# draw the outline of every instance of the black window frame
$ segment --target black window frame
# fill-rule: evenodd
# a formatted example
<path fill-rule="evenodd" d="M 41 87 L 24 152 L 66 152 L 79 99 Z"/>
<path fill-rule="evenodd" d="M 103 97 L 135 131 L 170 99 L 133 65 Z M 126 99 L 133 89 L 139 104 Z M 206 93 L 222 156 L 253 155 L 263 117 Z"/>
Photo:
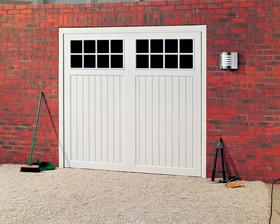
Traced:
<path fill-rule="evenodd" d="M 194 70 L 195 68 L 195 39 L 193 38 L 161 38 L 163 39 L 155 38 L 140 38 L 135 40 L 135 47 L 136 51 L 135 60 L 136 69 L 143 69 L 147 70 L 148 69 L 153 70 L 157 69 L 164 70 Z M 152 52 L 152 45 L 154 41 L 154 43 L 159 40 L 163 40 L 163 47 L 162 52 L 157 52 L 159 51 Z M 155 57 L 152 55 L 162 55 L 163 57 L 162 66 L 153 66 L 152 57 Z M 192 42 L 192 46 L 187 46 L 193 51 L 185 52 L 181 52 L 181 45 L 180 47 L 181 41 Z M 138 66 L 138 61 L 141 56 L 146 57 L 148 56 L 148 66 L 141 66 L 143 67 Z M 174 65 L 175 64 L 178 66 L 172 66 L 172 62 L 168 65 L 165 59 L 170 56 L 177 56 L 177 62 L 172 61 Z M 184 57 L 186 55 L 191 55 L 185 58 L 191 57 L 191 62 L 187 62 L 192 64 L 188 67 L 187 63 L 183 65 L 180 59 Z M 143 45 L 144 42 L 147 42 L 148 47 L 148 51 L 144 50 L 140 50 L 142 49 L 138 46 L 138 43 L 140 43 Z M 172 43 L 176 44 L 172 51 L 172 47 L 170 47 L 167 51 L 166 44 L 167 42 Z M 175 51 L 174 49 L 176 49 L 176 53 Z M 176 61 L 174 58 L 173 59 Z"/>
<path fill-rule="evenodd" d="M 125 41 L 124 39 L 79 39 L 77 40 L 70 40 L 70 69 L 81 69 L 85 70 L 92 69 L 96 70 L 97 69 L 125 69 L 125 57 L 124 53 L 125 51 L 124 47 Z M 99 65 L 98 57 L 103 55 L 107 55 L 109 59 L 109 63 L 108 66 L 102 67 L 97 66 Z M 75 53 L 72 52 L 72 42 L 82 42 L 82 48 L 81 52 Z M 98 40 L 100 44 L 101 42 L 102 41 L 108 41 L 108 53 L 106 49 L 106 52 L 105 52 L 98 50 Z M 73 64 L 72 59 L 76 57 L 71 56 L 81 56 L 82 58 L 82 65 L 79 67 L 73 67 L 72 64 Z M 86 66 L 85 61 L 86 56 L 92 56 L 95 58 L 94 67 Z M 113 41 L 121 41 L 121 48 L 120 45 L 117 51 L 118 52 L 112 52 L 112 48 L 111 46 Z M 89 41 L 94 42 L 95 46 L 92 48 L 91 52 L 85 49 L 85 43 L 91 42 Z M 115 63 L 112 63 L 112 58 L 114 59 L 114 58 L 118 59 L 119 64 Z M 111 57 L 115 55 L 119 57 L 113 57 Z M 119 59 L 121 55 L 122 59 Z"/>

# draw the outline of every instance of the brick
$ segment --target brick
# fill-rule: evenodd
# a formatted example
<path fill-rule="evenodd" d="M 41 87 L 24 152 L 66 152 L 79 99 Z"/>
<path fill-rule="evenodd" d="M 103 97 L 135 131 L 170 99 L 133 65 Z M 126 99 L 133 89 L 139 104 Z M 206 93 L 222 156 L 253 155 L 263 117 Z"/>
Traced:
<path fill-rule="evenodd" d="M 256 6 L 256 2 L 240 2 L 240 7 L 252 7 Z"/>
<path fill-rule="evenodd" d="M 41 89 L 46 90 L 56 129 L 58 125 L 58 27 L 132 26 L 149 25 L 185 25 L 200 24 L 207 25 L 207 177 L 211 175 L 216 140 L 222 135 L 225 142 L 227 158 L 231 158 L 228 162 L 231 166 L 235 166 L 241 178 L 249 180 L 261 180 L 270 182 L 279 175 L 280 167 L 279 150 L 280 140 L 280 95 L 279 91 L 280 85 L 279 73 L 280 69 L 280 60 L 279 35 L 280 23 L 279 17 L 280 5 L 276 0 L 272 1 L 238 0 L 233 1 L 223 0 L 180 0 L 172 1 L 165 1 L 118 3 L 86 4 L 62 4 L 14 6 L 0 6 L 0 90 L 0 130 L 0 163 L 24 163 L 28 157 L 34 124 L 36 107 L 38 95 Z M 40 126 L 38 130 L 38 143 L 36 149 L 39 155 L 44 155 L 44 159 L 58 163 L 58 153 L 57 138 L 48 119 L 44 107 Z M 238 51 L 240 59 L 239 71 L 220 71 L 218 53 L 223 51 Z M 235 174 L 231 167 L 231 172 Z"/>
<path fill-rule="evenodd" d="M 223 4 L 223 8 L 237 8 L 241 5 L 240 4 L 239 2 L 226 2 L 224 3 Z"/>

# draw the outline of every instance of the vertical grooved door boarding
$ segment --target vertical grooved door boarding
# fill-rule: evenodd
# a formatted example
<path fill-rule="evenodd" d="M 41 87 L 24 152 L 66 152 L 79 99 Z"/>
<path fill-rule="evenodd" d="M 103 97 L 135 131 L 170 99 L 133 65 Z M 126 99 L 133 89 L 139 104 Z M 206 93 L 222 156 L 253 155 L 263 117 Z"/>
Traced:
<path fill-rule="evenodd" d="M 79 32 L 68 33 L 64 35 L 64 167 L 72 167 L 155 173 L 201 176 L 202 156 L 202 137 L 201 133 L 202 121 L 202 55 L 201 32 L 189 32 L 186 26 L 186 32 L 177 32 L 170 29 L 166 31 L 156 28 L 150 32 L 138 32 L 134 29 L 132 33 L 128 27 L 126 32 L 110 32 L 110 28 L 94 28 Z"/>

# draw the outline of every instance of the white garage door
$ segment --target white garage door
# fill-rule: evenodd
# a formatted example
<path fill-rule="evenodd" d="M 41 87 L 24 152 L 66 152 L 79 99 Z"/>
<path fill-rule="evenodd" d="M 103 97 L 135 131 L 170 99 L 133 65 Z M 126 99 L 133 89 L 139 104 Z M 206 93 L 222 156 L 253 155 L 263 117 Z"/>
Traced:
<path fill-rule="evenodd" d="M 138 28 L 108 28 L 74 29 L 63 36 L 63 49 L 64 61 L 63 65 L 64 93 L 64 167 L 72 167 L 171 174 L 201 176 L 202 172 L 202 128 L 202 72 L 201 31 L 191 31 L 186 27 L 160 27 Z"/>

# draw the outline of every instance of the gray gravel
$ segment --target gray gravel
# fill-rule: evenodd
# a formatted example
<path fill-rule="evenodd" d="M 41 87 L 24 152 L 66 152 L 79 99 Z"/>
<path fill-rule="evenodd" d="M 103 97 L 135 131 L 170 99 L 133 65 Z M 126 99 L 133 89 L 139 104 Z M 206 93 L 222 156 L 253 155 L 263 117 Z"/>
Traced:
<path fill-rule="evenodd" d="M 235 224 L 255 223 L 264 224 L 268 223 L 269 211 L 269 190 L 263 182 L 244 182 L 246 188 L 234 189 L 226 189 L 223 184 L 216 184 L 202 178 L 175 176 L 103 171 L 76 169 L 57 169 L 53 171 L 37 173 L 20 173 L 17 165 L 0 165 L 0 223 L 52 224 L 65 223 L 155 223 L 220 224 L 220 223 Z"/>
<path fill-rule="evenodd" d="M 280 222 L 280 187 L 279 182 L 280 182 L 279 180 L 275 186 L 274 184 L 273 199 L 273 211 L 272 215 L 271 224 L 279 224 Z M 271 185 L 267 186 L 270 188 L 271 188 Z"/>

